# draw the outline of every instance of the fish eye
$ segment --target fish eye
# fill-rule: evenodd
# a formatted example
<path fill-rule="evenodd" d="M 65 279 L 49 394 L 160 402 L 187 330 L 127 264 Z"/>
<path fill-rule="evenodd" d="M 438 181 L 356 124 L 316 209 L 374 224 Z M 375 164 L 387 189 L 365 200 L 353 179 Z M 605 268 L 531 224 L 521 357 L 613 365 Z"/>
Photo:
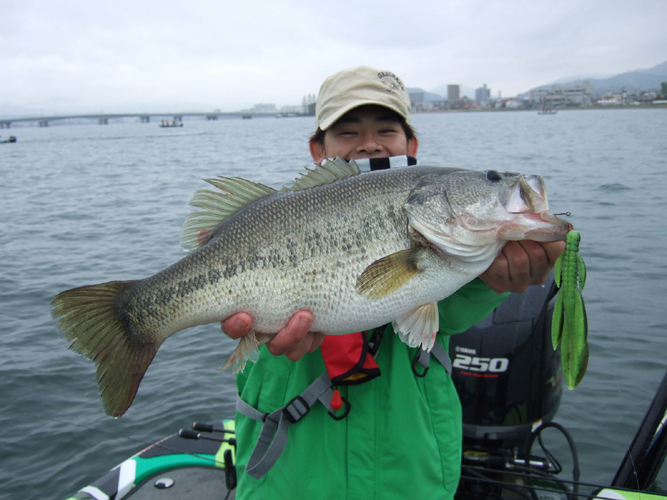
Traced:
<path fill-rule="evenodd" d="M 486 178 L 490 181 L 496 182 L 501 180 L 502 178 L 501 174 L 497 171 L 493 170 L 490 170 L 486 171 Z"/>

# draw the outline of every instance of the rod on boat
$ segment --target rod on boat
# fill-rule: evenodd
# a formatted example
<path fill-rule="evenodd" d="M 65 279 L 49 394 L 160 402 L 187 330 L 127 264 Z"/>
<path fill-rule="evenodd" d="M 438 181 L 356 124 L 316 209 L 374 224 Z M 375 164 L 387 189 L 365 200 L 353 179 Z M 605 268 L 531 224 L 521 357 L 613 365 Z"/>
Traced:
<path fill-rule="evenodd" d="M 667 372 L 666 372 L 651 404 L 620 466 L 612 483 L 614 487 L 645 491 L 654 483 L 664 461 L 667 450 L 667 434 L 666 430 L 667 416 Z"/>

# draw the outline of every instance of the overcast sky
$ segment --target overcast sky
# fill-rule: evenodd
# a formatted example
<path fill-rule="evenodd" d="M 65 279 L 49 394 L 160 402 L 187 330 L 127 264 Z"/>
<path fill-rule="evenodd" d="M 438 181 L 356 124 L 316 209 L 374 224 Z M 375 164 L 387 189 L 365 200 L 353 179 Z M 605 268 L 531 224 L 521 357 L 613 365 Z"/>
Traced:
<path fill-rule="evenodd" d="M 511 96 L 567 76 L 597 77 L 608 76 L 635 69 L 649 68 L 667 60 L 667 0 L 635 0 L 631 2 L 612 0 L 401 0 L 257 0 L 0 0 L 0 115 L 63 112 L 114 112 L 237 110 L 259 103 L 300 104 L 304 94 L 316 94 L 323 79 L 339 69 L 366 64 L 397 73 L 409 87 L 420 87 L 428 91 L 444 84 L 458 83 L 474 89 L 486 83 L 493 95 Z"/>

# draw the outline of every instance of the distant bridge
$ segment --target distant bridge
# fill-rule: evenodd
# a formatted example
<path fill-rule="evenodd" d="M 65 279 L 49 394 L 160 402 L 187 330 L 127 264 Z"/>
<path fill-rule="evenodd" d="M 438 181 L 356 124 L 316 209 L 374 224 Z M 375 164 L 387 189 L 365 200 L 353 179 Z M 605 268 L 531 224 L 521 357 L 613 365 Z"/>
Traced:
<path fill-rule="evenodd" d="M 237 117 L 242 118 L 265 117 L 302 116 L 307 116 L 306 114 L 269 112 L 270 113 L 257 113 L 240 111 L 238 112 L 189 112 L 167 113 L 152 113 L 94 114 L 67 115 L 39 117 L 5 118 L 0 118 L 0 129 L 7 129 L 11 128 L 12 123 L 25 122 L 31 122 L 38 123 L 39 127 L 44 127 L 48 126 L 50 122 L 61 120 L 76 119 L 86 119 L 97 120 L 99 124 L 108 124 L 109 120 L 115 119 L 132 118 L 139 118 L 142 123 L 149 123 L 152 118 L 170 118 L 176 121 L 181 121 L 184 116 L 199 116 L 204 117 L 208 120 L 217 120 L 222 117 L 227 118 Z"/>

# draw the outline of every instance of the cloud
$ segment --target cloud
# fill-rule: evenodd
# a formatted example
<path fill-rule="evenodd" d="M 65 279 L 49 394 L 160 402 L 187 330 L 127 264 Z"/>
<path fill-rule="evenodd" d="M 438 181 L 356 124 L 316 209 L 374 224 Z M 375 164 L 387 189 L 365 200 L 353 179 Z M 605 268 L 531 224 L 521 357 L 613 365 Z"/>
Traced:
<path fill-rule="evenodd" d="M 633 69 L 652 66 L 667 59 L 667 32 L 661 25 L 667 14 L 667 3 L 644 0 L 616 7 L 605 1 L 549 0 L 538 2 L 524 0 L 431 2 L 324 0 L 315 4 L 305 0 L 222 2 L 212 0 L 162 1 L 6 0 L 0 20 L 0 63 L 4 73 L 0 85 L 0 115 L 10 106 L 31 109 L 114 111 L 173 109 L 240 109 L 257 103 L 298 104 L 306 93 L 316 93 L 324 77 L 343 68 L 366 63 L 397 72 L 409 86 L 430 89 L 451 82 L 476 87 L 485 83 L 496 92 L 512 95 L 572 74 L 614 74 Z"/>

